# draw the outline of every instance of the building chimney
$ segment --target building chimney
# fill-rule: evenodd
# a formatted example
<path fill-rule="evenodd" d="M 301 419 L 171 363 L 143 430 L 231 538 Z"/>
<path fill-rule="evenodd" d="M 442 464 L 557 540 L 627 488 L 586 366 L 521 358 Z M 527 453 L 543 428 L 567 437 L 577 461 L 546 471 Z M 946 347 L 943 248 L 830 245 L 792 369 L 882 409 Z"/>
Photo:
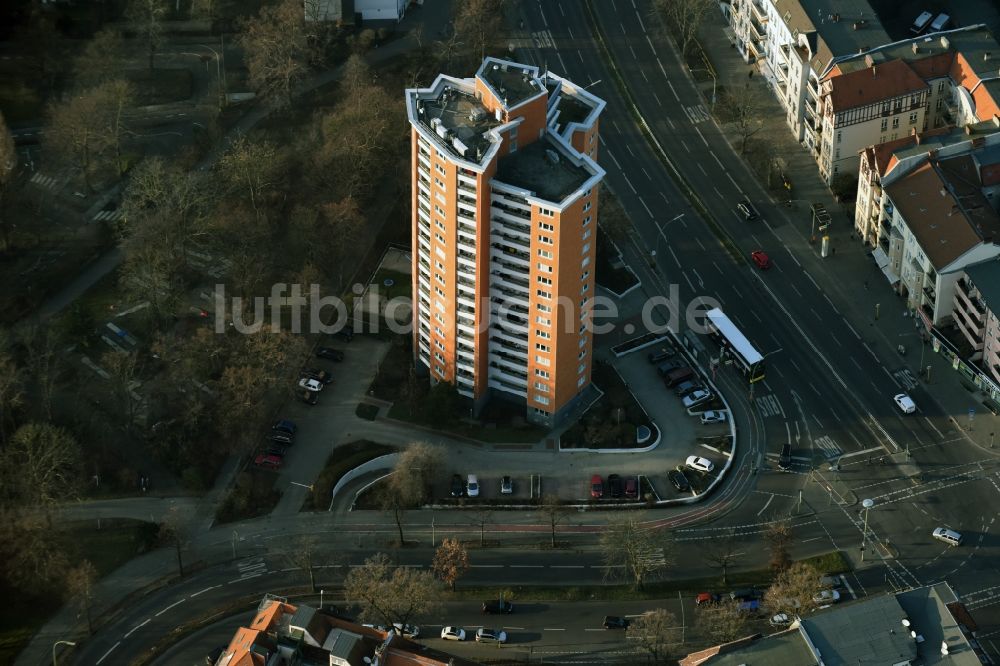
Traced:
<path fill-rule="evenodd" d="M 911 45 L 912 53 L 915 54 L 919 53 L 919 45 L 915 42 L 914 41 Z"/>

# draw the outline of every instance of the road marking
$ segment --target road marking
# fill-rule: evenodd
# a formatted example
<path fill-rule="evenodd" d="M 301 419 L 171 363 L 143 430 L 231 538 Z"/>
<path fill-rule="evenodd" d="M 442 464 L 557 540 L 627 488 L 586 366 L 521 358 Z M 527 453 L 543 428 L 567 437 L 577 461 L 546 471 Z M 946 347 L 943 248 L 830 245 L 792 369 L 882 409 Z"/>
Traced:
<path fill-rule="evenodd" d="M 721 200 L 725 197 L 717 187 L 713 185 L 713 189 L 720 198 Z"/>
<path fill-rule="evenodd" d="M 801 370 L 797 363 L 791 358 L 789 358 L 789 361 L 795 368 L 797 372 L 801 373 Z"/>
<path fill-rule="evenodd" d="M 682 275 L 685 279 L 689 285 L 692 291 L 692 292 L 696 291 L 694 285 L 691 281 L 687 274 L 687 273 L 682 271 Z"/>
<path fill-rule="evenodd" d="M 96 664 L 101 664 L 104 660 L 106 658 L 120 645 L 121 641 L 117 641 L 100 659 L 97 660 Z"/>
<path fill-rule="evenodd" d="M 662 104 L 655 92 L 656 91 L 651 91 L 653 95 L 657 102 L 658 107 L 659 106 L 662 106 Z"/>
<path fill-rule="evenodd" d="M 771 494 L 765 504 L 757 514 L 757 516 L 760 516 L 768 507 L 773 500 L 775 495 Z"/>
<path fill-rule="evenodd" d="M 232 584 L 234 583 L 252 579 L 260 576 L 264 574 L 265 572 L 255 574 L 246 576 L 242 576 L 239 578 L 230 581 L 226 584 Z M 350 566 L 355 566 L 354 564 Z M 361 565 L 356 565 L 359 566 Z"/>
<path fill-rule="evenodd" d="M 501 568 L 505 565 L 499 564 L 473 564 L 469 566 L 472 568 Z M 420 566 L 419 564 L 415 566 Z"/>
<path fill-rule="evenodd" d="M 861 337 L 849 322 L 848 322 L 845 317 L 844 322 L 845 324 L 858 340 L 861 340 Z"/>
<path fill-rule="evenodd" d="M 629 153 L 634 157 L 635 157 L 634 153 L 631 148 L 630 144 L 626 143 L 625 146 Z"/>
<path fill-rule="evenodd" d="M 650 209 L 641 196 L 638 196 L 639 200 L 651 218 L 654 218 L 654 216 Z"/>
<path fill-rule="evenodd" d="M 681 144 L 685 149 L 686 151 L 690 153 L 691 151 L 689 147 L 687 145 L 683 140 L 684 139 L 678 139 Z"/>
<path fill-rule="evenodd" d="M 668 249 L 675 262 L 680 267 L 680 263 L 673 249 L 673 247 L 668 245 Z"/>
<path fill-rule="evenodd" d="M 712 263 L 715 268 L 721 273 L 719 274 L 725 275 L 725 274 L 722 268 L 713 260 Z"/>
<path fill-rule="evenodd" d="M 543 631 L 565 631 L 565 628 L 544 628 Z"/>
<path fill-rule="evenodd" d="M 190 595 L 188 596 L 191 598 L 198 596 L 203 593 L 223 586 L 220 584 L 204 588 L 204 589 Z"/>
<path fill-rule="evenodd" d="M 700 169 L 703 174 L 703 175 L 708 176 L 708 175 L 701 163 L 699 163 L 701 162 L 697 163 L 698 168 Z"/>
<path fill-rule="evenodd" d="M 817 290 L 821 291 L 819 286 L 816 282 L 808 272 L 805 272 L 805 275 Z"/>
<path fill-rule="evenodd" d="M 842 455 L 842 450 L 831 437 L 825 435 L 813 440 L 813 444 L 819 447 L 823 452 L 827 459 L 832 459 Z"/>
<path fill-rule="evenodd" d="M 824 298 L 832 308 L 836 310 L 837 309 L 827 295 L 824 292 L 823 296 Z"/>
<path fill-rule="evenodd" d="M 694 127 L 695 131 L 699 136 L 707 148 L 709 145 L 707 141 L 703 135 L 697 127 Z"/>
<path fill-rule="evenodd" d="M 601 628 L 585 628 L 584 631 L 595 632 L 602 632 L 606 631 L 605 629 Z"/>
<path fill-rule="evenodd" d="M 823 321 L 822 318 L 816 310 L 812 308 L 810 308 L 810 310 L 815 317 L 821 322 Z"/>
<path fill-rule="evenodd" d="M 839 346 L 843 347 L 842 343 L 840 342 L 838 337 L 836 335 L 832 334 L 831 336 L 832 338 L 838 345 Z"/>
<path fill-rule="evenodd" d="M 619 171 L 623 170 L 622 169 L 620 164 L 610 149 L 605 147 L 604 150 L 608 155 L 614 162 Z"/>
<path fill-rule="evenodd" d="M 862 366 L 858 363 L 857 359 L 852 356 L 851 360 L 856 366 L 859 370 L 863 371 L 863 370 Z"/>
<path fill-rule="evenodd" d="M 576 569 L 578 568 L 580 569 L 585 568 L 585 565 L 550 565 L 550 568 L 572 568 Z"/>
<path fill-rule="evenodd" d="M 512 565 L 508 565 L 512 568 L 544 568 L 544 565 Z"/>
<path fill-rule="evenodd" d="M 156 618 L 160 616 L 166 612 L 186 601 L 186 598 L 182 598 L 173 604 L 163 609 L 155 614 Z"/>
<path fill-rule="evenodd" d="M 644 167 L 640 167 L 642 171 L 651 182 L 653 180 L 649 173 L 648 173 Z"/>
<path fill-rule="evenodd" d="M 124 633 L 124 638 L 128 638 L 134 632 L 147 624 L 151 621 L 151 618 L 148 618 L 139 624 L 134 627 L 125 634 Z"/>
<path fill-rule="evenodd" d="M 700 238 L 696 237 L 695 236 L 695 241 L 697 242 L 699 246 L 702 250 L 707 252 L 707 250 Z"/>
<path fill-rule="evenodd" d="M 795 285 L 794 282 L 788 282 L 787 284 L 801 297 L 803 297 L 801 293 Z"/>
<path fill-rule="evenodd" d="M 934 425 L 928 417 L 924 416 L 923 418 L 927 421 L 928 425 L 937 433 L 939 437 L 943 438 L 943 435 L 939 429 L 935 426 Z"/>

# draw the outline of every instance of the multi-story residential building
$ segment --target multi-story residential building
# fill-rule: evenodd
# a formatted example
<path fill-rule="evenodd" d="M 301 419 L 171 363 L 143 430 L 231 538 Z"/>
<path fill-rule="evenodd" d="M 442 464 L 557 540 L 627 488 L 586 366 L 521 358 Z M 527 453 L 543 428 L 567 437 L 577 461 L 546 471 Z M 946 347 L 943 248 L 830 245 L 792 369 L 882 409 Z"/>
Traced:
<path fill-rule="evenodd" d="M 276 664 L 291 666 L 475 666 L 476 663 L 407 641 L 396 631 L 386 631 L 360 625 L 304 604 L 292 605 L 283 598 L 269 595 L 264 597 L 250 626 L 239 628 L 216 662 L 216 666 L 270 666 Z"/>
<path fill-rule="evenodd" d="M 822 77 L 819 105 L 821 121 L 814 151 L 822 177 L 829 183 L 838 173 L 857 173 L 859 165 L 857 154 L 868 146 L 890 142 L 910 134 L 950 125 L 962 126 L 992 119 L 1000 110 L 1000 81 L 996 80 L 997 65 L 992 56 L 1000 47 L 985 26 L 979 25 L 906 40 L 869 49 L 863 53 L 836 58 Z"/>
<path fill-rule="evenodd" d="M 836 58 L 852 54 L 890 41 L 867 0 L 841 0 L 833 4 L 827 0 L 733 0 L 730 18 L 737 48 L 748 62 L 755 62 L 785 110 L 786 122 L 794 136 L 811 150 L 818 146 L 820 82 Z"/>
<path fill-rule="evenodd" d="M 986 372 L 995 383 L 1000 384 L 1000 262 L 992 260 L 966 267 L 964 276 L 958 280 L 955 291 L 954 320 L 957 329 L 968 345 L 966 360 L 976 363 Z"/>
<path fill-rule="evenodd" d="M 598 120 L 605 103 L 573 82 L 531 66 L 487 57 L 473 78 L 460 79 L 441 74 L 429 88 L 406 90 L 407 110 L 412 131 L 412 158 L 414 355 L 418 367 L 427 368 L 432 382 L 450 382 L 479 409 L 492 395 L 524 401 L 529 421 L 552 426 L 566 414 L 590 383 L 592 335 L 588 320 L 594 292 L 598 186 L 606 172 L 597 164 Z"/>
<path fill-rule="evenodd" d="M 1000 216 L 995 209 L 1000 203 L 996 195 L 1000 181 L 1000 137 L 993 122 L 971 126 L 966 130 L 937 130 L 869 148 L 862 153 L 855 226 L 862 238 L 874 246 L 873 255 L 887 277 L 907 298 L 909 307 L 917 312 L 928 329 L 950 322 L 954 306 L 956 286 L 966 267 L 997 256 L 1000 252 Z"/>

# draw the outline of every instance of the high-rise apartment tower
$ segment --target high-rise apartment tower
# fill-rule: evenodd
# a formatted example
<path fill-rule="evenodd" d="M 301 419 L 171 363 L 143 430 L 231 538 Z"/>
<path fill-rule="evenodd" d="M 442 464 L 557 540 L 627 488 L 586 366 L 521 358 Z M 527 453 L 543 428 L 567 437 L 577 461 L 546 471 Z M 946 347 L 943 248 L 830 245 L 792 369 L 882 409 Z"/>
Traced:
<path fill-rule="evenodd" d="M 440 74 L 430 88 L 406 90 L 407 110 L 412 132 L 412 213 L 414 348 L 417 365 L 427 368 L 432 382 L 450 382 L 479 409 L 491 395 L 524 401 L 528 420 L 545 425 L 556 425 L 590 384 L 593 339 L 588 320 L 593 298 L 599 185 L 605 173 L 597 163 L 598 119 L 606 103 L 576 84 L 538 68 L 487 57 L 473 79 L 459 79 Z"/>

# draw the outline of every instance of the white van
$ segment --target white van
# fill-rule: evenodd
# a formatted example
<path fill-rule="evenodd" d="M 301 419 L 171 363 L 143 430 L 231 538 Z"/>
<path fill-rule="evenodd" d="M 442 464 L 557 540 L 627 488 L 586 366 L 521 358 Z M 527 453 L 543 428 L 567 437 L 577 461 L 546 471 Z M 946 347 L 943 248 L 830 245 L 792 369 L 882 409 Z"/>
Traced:
<path fill-rule="evenodd" d="M 938 527 L 933 530 L 932 536 L 936 539 L 944 542 L 952 546 L 959 546 L 962 541 L 962 535 L 956 531 L 941 527 Z"/>
<path fill-rule="evenodd" d="M 916 35 L 921 34 L 928 26 L 931 22 L 934 16 L 931 12 L 923 11 L 915 20 L 911 28 L 911 32 Z"/>
<path fill-rule="evenodd" d="M 942 13 L 937 15 L 937 16 L 931 24 L 929 30 L 930 33 L 943 31 L 950 23 L 950 17 L 946 14 Z"/>

